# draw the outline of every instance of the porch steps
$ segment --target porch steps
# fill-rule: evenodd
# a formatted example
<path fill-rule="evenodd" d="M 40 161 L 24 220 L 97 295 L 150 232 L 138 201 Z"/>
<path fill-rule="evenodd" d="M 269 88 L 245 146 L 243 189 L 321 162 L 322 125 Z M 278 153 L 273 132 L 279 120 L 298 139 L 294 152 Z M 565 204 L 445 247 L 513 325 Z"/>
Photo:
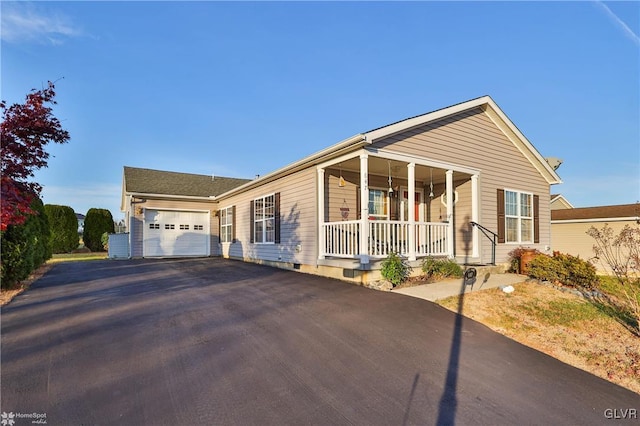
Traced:
<path fill-rule="evenodd" d="M 487 276 L 485 274 L 503 274 L 507 271 L 504 265 L 499 265 L 477 264 L 470 263 L 461 265 L 463 271 L 473 268 L 477 271 L 476 275 L 478 278 Z"/>

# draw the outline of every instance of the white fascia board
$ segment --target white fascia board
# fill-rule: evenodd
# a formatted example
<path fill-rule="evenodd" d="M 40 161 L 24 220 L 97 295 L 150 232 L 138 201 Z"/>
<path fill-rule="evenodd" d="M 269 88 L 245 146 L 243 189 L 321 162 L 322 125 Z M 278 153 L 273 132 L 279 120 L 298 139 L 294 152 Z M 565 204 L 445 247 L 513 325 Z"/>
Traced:
<path fill-rule="evenodd" d="M 603 218 L 581 219 L 573 219 L 555 220 L 551 220 L 551 224 L 576 223 L 586 223 L 609 222 L 617 222 L 636 221 L 640 221 L 640 217 L 616 217 L 612 218 Z"/>
<path fill-rule="evenodd" d="M 147 207 L 143 208 L 145 211 L 163 211 L 180 212 L 201 213 L 207 213 L 207 214 L 212 212 L 212 210 L 197 209 L 181 208 L 173 208 L 157 207 L 145 208 Z"/>
<path fill-rule="evenodd" d="M 215 197 L 216 200 L 222 199 L 244 191 L 267 183 L 292 173 L 309 167 L 315 165 L 319 162 L 342 154 L 342 153 L 356 149 L 368 143 L 363 134 L 357 134 L 340 142 L 304 158 L 251 181 Z"/>
<path fill-rule="evenodd" d="M 126 195 L 138 198 L 151 198 L 180 199 L 190 200 L 209 201 L 214 201 L 211 197 L 207 196 L 196 196 L 174 195 L 161 194 L 145 193 L 131 192 L 127 192 Z"/>

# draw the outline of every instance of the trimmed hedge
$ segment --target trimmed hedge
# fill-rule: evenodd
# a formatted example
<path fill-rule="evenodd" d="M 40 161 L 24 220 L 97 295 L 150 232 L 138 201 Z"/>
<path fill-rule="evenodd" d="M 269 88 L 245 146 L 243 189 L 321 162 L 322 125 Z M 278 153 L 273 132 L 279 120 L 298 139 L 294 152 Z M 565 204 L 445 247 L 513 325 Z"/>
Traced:
<path fill-rule="evenodd" d="M 41 200 L 36 197 L 31 204 L 31 208 L 37 213 L 29 216 L 23 225 L 10 225 L 1 235 L 0 249 L 1 253 L 1 286 L 5 289 L 10 289 L 30 275 L 35 270 L 51 257 L 51 249 L 49 241 L 50 232 L 48 220 Z"/>
<path fill-rule="evenodd" d="M 563 284 L 563 285 L 580 289 L 590 290 L 594 288 L 598 282 L 598 278 L 596 274 L 596 269 L 590 262 L 583 260 L 578 257 L 558 252 L 554 252 L 552 257 L 542 254 L 535 257 L 529 264 L 529 275 L 534 278 Z"/>
<path fill-rule="evenodd" d="M 89 248 L 93 252 L 105 251 L 105 250 L 102 244 L 102 236 L 105 232 L 114 234 L 115 228 L 112 216 L 108 209 L 90 208 L 85 217 L 84 226 L 83 239 L 85 247 Z"/>
<path fill-rule="evenodd" d="M 78 232 L 78 222 L 74 210 L 68 206 L 46 204 L 44 208 L 48 219 L 51 232 L 50 241 L 52 252 L 56 254 L 61 253 L 68 253 L 77 248 L 79 243 Z"/>

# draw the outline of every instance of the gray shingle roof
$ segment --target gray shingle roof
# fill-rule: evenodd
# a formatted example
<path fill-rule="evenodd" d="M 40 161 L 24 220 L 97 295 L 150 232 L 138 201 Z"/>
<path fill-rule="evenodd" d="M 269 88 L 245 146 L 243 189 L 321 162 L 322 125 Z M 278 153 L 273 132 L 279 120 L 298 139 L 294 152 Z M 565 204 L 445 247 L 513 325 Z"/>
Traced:
<path fill-rule="evenodd" d="M 125 191 L 135 193 L 206 197 L 219 195 L 250 181 L 246 179 L 212 176 L 164 171 L 149 169 L 124 166 L 124 173 Z"/>

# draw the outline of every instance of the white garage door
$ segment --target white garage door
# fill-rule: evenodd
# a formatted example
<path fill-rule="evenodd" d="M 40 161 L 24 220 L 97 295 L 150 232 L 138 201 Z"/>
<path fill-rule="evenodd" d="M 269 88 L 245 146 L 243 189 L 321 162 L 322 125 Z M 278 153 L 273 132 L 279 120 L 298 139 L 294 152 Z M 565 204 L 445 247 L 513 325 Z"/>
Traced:
<path fill-rule="evenodd" d="M 190 256 L 209 256 L 209 214 L 205 212 L 173 211 L 158 210 L 145 210 L 145 219 L 143 235 L 143 257 Z"/>

